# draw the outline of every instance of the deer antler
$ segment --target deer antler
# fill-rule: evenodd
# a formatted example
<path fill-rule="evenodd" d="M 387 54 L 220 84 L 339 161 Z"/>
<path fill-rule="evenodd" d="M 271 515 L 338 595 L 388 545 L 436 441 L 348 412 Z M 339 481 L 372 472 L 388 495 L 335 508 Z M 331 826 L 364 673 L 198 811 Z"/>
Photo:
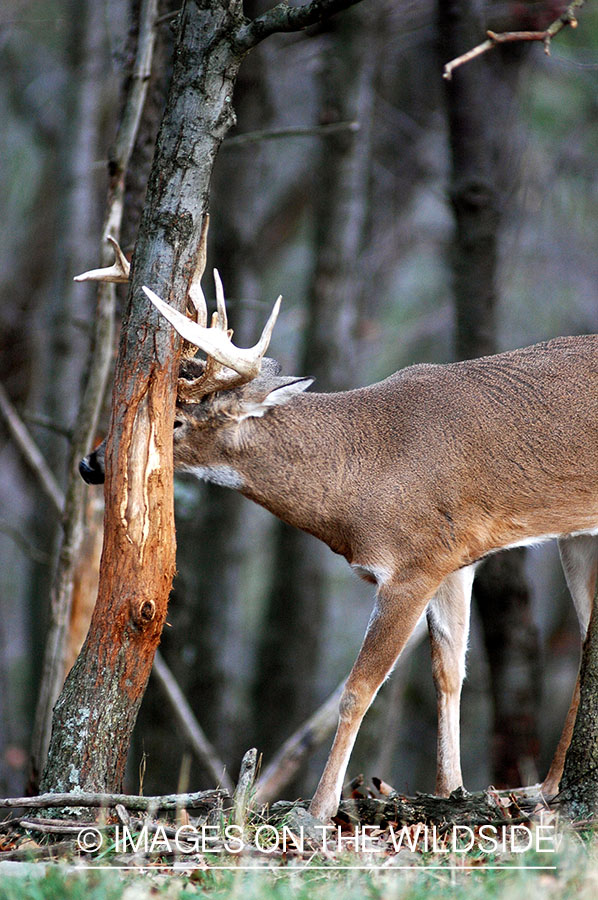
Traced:
<path fill-rule="evenodd" d="M 207 328 L 191 320 L 166 303 L 147 287 L 143 285 L 143 290 L 162 315 L 168 320 L 183 339 L 206 353 L 207 357 L 202 374 L 194 380 L 179 379 L 178 393 L 179 399 L 188 402 L 198 402 L 204 396 L 214 391 L 226 389 L 251 381 L 260 373 L 262 359 L 268 347 L 279 311 L 282 298 L 278 297 L 260 338 L 253 347 L 245 349 L 236 347 L 231 341 L 232 331 L 228 328 L 224 294 L 219 274 L 214 270 L 218 311 L 213 314 L 211 327 Z"/>
<path fill-rule="evenodd" d="M 192 358 L 200 347 L 207 355 L 207 361 L 196 363 L 203 366 L 201 376 L 192 379 L 180 378 L 178 385 L 178 399 L 188 402 L 198 402 L 204 396 L 212 392 L 240 385 L 254 379 L 260 372 L 262 359 L 268 347 L 281 302 L 279 297 L 257 344 L 253 348 L 243 349 L 235 347 L 231 340 L 233 332 L 229 329 L 223 288 L 219 273 L 214 269 L 217 310 L 212 317 L 211 327 L 207 327 L 207 306 L 200 282 L 205 269 L 206 262 L 209 215 L 205 214 L 203 221 L 195 266 L 187 287 L 186 298 L 188 305 L 194 309 L 185 316 L 159 298 L 154 292 L 144 286 L 143 290 L 155 306 L 171 323 L 184 340 L 182 355 L 186 360 Z M 75 277 L 75 281 L 97 281 L 123 283 L 129 281 L 130 265 L 116 240 L 108 235 L 115 252 L 115 261 L 112 266 L 88 271 Z"/>
<path fill-rule="evenodd" d="M 98 281 L 118 283 L 125 283 L 129 281 L 130 268 L 130 264 L 126 258 L 117 241 L 112 236 L 108 235 L 107 239 L 113 246 L 115 254 L 115 261 L 112 266 L 87 271 L 74 277 L 74 281 L 80 282 L 87 281 Z"/>

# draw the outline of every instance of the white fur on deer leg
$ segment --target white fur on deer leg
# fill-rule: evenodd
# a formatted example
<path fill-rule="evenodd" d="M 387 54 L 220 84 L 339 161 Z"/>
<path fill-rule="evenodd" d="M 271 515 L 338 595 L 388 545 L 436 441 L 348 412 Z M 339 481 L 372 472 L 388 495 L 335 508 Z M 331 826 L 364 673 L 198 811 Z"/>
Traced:
<path fill-rule="evenodd" d="M 243 479 L 237 471 L 228 465 L 216 465 L 214 466 L 205 466 L 187 467 L 183 470 L 195 475 L 198 478 L 205 481 L 222 486 L 231 488 L 239 491 L 244 485 Z"/>

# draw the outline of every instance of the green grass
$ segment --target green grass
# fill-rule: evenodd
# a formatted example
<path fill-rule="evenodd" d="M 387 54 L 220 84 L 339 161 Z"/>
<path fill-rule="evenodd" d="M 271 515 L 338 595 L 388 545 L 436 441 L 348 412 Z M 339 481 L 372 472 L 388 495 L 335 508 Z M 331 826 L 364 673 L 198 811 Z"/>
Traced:
<path fill-rule="evenodd" d="M 453 900 L 528 900 L 539 893 L 543 900 L 594 900 L 598 892 L 598 836 L 582 837 L 573 834 L 564 837 L 558 853 L 539 856 L 530 853 L 508 859 L 477 858 L 477 863 L 511 865 L 556 865 L 555 871 L 481 868 L 473 870 L 430 869 L 427 865 L 439 861 L 432 857 L 407 870 L 373 869 L 368 871 L 308 870 L 219 871 L 210 870 L 178 875 L 151 873 L 134 874 L 107 870 L 78 872 L 61 865 L 30 864 L 23 875 L 13 876 L 0 869 L 0 900 L 140 900 L 147 897 L 166 900 L 301 900 L 408 900 L 426 900 L 430 898 L 449 898 Z M 475 858 L 459 857 L 459 863 L 471 864 Z M 354 863 L 355 859 L 347 858 L 344 863 Z"/>

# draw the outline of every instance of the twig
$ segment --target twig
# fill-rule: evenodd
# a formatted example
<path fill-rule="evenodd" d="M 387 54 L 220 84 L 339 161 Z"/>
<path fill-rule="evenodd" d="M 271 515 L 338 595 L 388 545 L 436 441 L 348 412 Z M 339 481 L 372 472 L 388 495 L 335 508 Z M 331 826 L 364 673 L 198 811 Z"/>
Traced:
<path fill-rule="evenodd" d="M 244 754 L 241 764 L 238 782 L 233 799 L 233 820 L 236 825 L 244 826 L 246 811 L 249 804 L 251 791 L 255 779 L 257 760 L 257 750 L 253 747 Z"/>
<path fill-rule="evenodd" d="M 156 27 L 162 24 L 169 22 L 179 16 L 183 8 L 180 8 L 175 10 L 165 13 L 157 17 L 154 24 Z"/>
<path fill-rule="evenodd" d="M 11 435 L 26 461 L 36 475 L 40 485 L 52 503 L 57 513 L 61 516 L 64 508 L 64 495 L 53 474 L 49 468 L 42 454 L 11 402 L 3 386 L 0 383 L 0 411 Z"/>
<path fill-rule="evenodd" d="M 14 823 L 26 830 L 35 831 L 51 834 L 77 834 L 81 831 L 82 823 L 69 820 L 47 819 L 21 818 Z M 98 831 L 105 831 L 114 827 L 111 825 L 94 826 Z"/>
<path fill-rule="evenodd" d="M 5 852 L 0 853 L 0 861 L 24 861 L 28 862 L 32 860 L 42 861 L 47 860 L 57 860 L 66 856 L 76 849 L 76 842 L 72 840 L 66 840 L 40 847 L 24 847 Z"/>
<path fill-rule="evenodd" d="M 47 834 L 79 834 L 82 829 L 83 823 L 70 820 L 23 818 L 14 822 L 27 831 L 35 831 Z M 192 852 L 194 848 L 192 844 L 181 840 L 181 835 L 178 829 L 164 824 L 145 819 L 134 818 L 128 817 L 126 824 L 130 830 L 144 830 L 149 833 L 159 833 L 167 838 L 176 839 L 180 851 L 187 853 Z M 94 831 L 111 832 L 115 829 L 113 824 L 98 825 L 94 823 Z"/>
<path fill-rule="evenodd" d="M 180 687 L 159 651 L 154 656 L 153 673 L 164 691 L 185 734 L 193 750 L 209 772 L 213 779 L 232 795 L 234 786 L 215 750 L 205 734 L 187 701 Z"/>
<path fill-rule="evenodd" d="M 300 31 L 360 2 L 360 0 L 311 0 L 311 2 L 295 7 L 280 3 L 243 25 L 239 30 L 235 43 L 239 51 L 247 52 L 267 37 L 275 33 Z"/>
<path fill-rule="evenodd" d="M 492 49 L 499 44 L 514 42 L 523 42 L 528 41 L 543 42 L 546 55 L 550 55 L 550 47 L 552 39 L 566 26 L 577 27 L 576 11 L 584 5 L 585 0 L 573 0 L 559 18 L 554 21 L 548 28 L 542 31 L 517 31 L 497 33 L 487 30 L 487 39 L 483 42 L 460 56 L 447 63 L 444 67 L 443 78 L 447 80 L 451 80 L 454 69 L 474 59 Z"/>
<path fill-rule="evenodd" d="M 197 808 L 216 801 L 229 795 L 223 788 L 189 793 L 152 796 L 144 797 L 136 795 L 81 792 L 82 793 L 47 793 L 32 797 L 0 798 L 0 808 L 37 808 L 70 807 L 101 808 L 114 807 L 119 803 L 126 808 L 139 810 L 162 809 Z"/>
<path fill-rule="evenodd" d="M 347 121 L 309 127 L 295 127 L 267 130 L 258 130 L 238 135 L 225 139 L 222 145 L 222 149 L 226 149 L 264 141 L 301 137 L 321 136 L 346 131 L 354 132 L 359 130 L 359 123 L 355 121 Z"/>

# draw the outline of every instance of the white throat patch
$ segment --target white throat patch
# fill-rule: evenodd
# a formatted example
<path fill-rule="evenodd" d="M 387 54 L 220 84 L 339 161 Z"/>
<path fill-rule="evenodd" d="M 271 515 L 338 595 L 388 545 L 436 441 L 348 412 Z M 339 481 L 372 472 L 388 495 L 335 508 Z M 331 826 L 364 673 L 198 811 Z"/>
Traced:
<path fill-rule="evenodd" d="M 237 490 L 241 489 L 244 483 L 242 478 L 238 472 L 231 467 L 226 465 L 216 465 L 212 466 L 205 466 L 185 467 L 185 471 L 189 472 L 202 480 L 215 484 Z"/>

